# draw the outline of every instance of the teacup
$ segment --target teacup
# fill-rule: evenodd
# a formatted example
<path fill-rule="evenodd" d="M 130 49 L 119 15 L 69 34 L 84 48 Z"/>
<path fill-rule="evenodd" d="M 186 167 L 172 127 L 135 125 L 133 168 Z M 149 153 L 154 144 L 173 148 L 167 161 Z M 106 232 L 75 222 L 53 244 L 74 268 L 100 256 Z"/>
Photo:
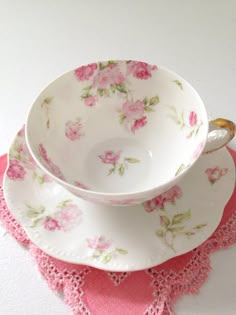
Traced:
<path fill-rule="evenodd" d="M 26 136 L 27 144 L 33 157 L 39 166 L 58 183 L 77 196 L 95 203 L 101 203 L 109 205 L 133 205 L 146 201 L 167 190 L 179 182 L 195 163 L 203 152 L 209 152 L 217 149 L 227 144 L 235 134 L 235 124 L 229 120 L 219 119 L 214 120 L 209 123 L 206 110 L 202 100 L 193 87 L 177 74 L 165 68 L 143 62 L 127 60 L 119 61 L 103 61 L 82 66 L 59 77 L 45 88 L 33 103 L 26 122 Z M 218 129 L 226 131 L 224 135 Z"/>

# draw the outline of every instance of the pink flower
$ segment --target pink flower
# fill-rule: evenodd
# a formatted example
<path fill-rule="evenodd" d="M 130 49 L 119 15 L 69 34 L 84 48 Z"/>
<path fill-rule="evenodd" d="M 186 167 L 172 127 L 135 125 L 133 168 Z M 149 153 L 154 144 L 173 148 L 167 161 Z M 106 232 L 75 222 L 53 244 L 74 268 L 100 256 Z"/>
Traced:
<path fill-rule="evenodd" d="M 127 101 L 123 104 L 122 109 L 122 111 L 124 114 L 128 122 L 138 119 L 142 117 L 144 112 L 144 108 L 145 106 L 143 102 L 139 100 L 138 99 L 135 103 L 129 102 L 131 101 Z"/>
<path fill-rule="evenodd" d="M 105 154 L 103 155 L 99 155 L 99 157 L 102 161 L 103 163 L 108 164 L 116 164 L 120 158 L 121 152 L 123 151 L 119 151 L 115 153 L 114 151 L 105 151 Z"/>
<path fill-rule="evenodd" d="M 189 123 L 192 128 L 197 122 L 197 116 L 196 112 L 192 111 L 191 111 L 189 115 Z"/>
<path fill-rule="evenodd" d="M 38 148 L 39 152 L 39 154 L 43 159 L 44 161 L 48 163 L 49 161 L 50 163 L 50 159 L 48 157 L 47 152 L 44 146 L 42 145 L 44 144 L 39 144 Z"/>
<path fill-rule="evenodd" d="M 137 130 L 143 127 L 147 124 L 147 118 L 148 117 L 144 116 L 139 119 L 135 120 L 134 124 L 132 125 L 131 129 L 133 133 Z"/>
<path fill-rule="evenodd" d="M 88 64 L 87 66 L 83 66 L 76 69 L 75 72 L 76 77 L 81 81 L 84 81 L 89 79 L 94 73 L 94 72 L 97 68 L 97 64 L 95 63 L 91 63 L 93 64 Z"/>
<path fill-rule="evenodd" d="M 97 99 L 97 97 L 95 96 L 88 96 L 88 97 L 84 99 L 85 106 L 86 105 L 88 106 L 91 107 L 95 106 Z"/>
<path fill-rule="evenodd" d="M 82 131 L 82 126 L 81 121 L 79 118 L 74 121 L 67 121 L 65 125 L 65 133 L 66 137 L 70 139 L 72 141 L 79 140 L 83 134 Z"/>
<path fill-rule="evenodd" d="M 97 236 L 92 239 L 87 239 L 88 246 L 89 248 L 103 251 L 107 249 L 111 246 L 111 242 L 105 239 L 105 237 L 101 236 Z"/>
<path fill-rule="evenodd" d="M 165 201 L 169 202 L 173 202 L 172 203 L 176 200 L 174 199 L 180 199 L 182 196 L 182 191 L 180 187 L 181 186 L 176 185 L 174 186 L 164 193 L 162 195 Z"/>
<path fill-rule="evenodd" d="M 57 212 L 55 216 L 58 221 L 58 223 L 59 221 L 61 226 L 65 226 L 68 222 L 74 221 L 82 214 L 80 210 L 77 206 L 78 205 L 72 204 L 67 204 L 66 206 L 61 209 L 61 210 Z"/>
<path fill-rule="evenodd" d="M 60 230 L 61 228 L 61 227 L 58 222 L 58 221 L 54 219 L 49 217 L 50 218 L 46 218 L 44 222 L 44 228 L 50 231 L 53 231 L 57 229 Z"/>
<path fill-rule="evenodd" d="M 151 71 L 156 70 L 157 68 L 157 66 L 152 66 L 147 63 L 143 62 L 131 61 L 127 63 L 127 75 L 129 75 L 131 74 L 138 79 L 143 79 L 145 80 L 151 77 L 152 77 L 152 75 Z"/>
<path fill-rule="evenodd" d="M 117 85 L 122 83 L 125 79 L 125 78 L 118 67 L 119 66 L 111 66 L 113 67 L 108 67 L 104 69 L 99 71 L 96 75 L 93 80 L 92 86 L 95 87 L 102 89 L 106 88 L 108 86 L 113 85 Z"/>
<path fill-rule="evenodd" d="M 147 212 L 151 212 L 157 209 L 163 209 L 165 205 L 166 202 L 169 202 L 174 203 L 176 199 L 180 199 L 182 196 L 182 191 L 180 187 L 176 185 L 175 185 L 167 191 L 144 203 L 144 207 Z"/>
<path fill-rule="evenodd" d="M 205 172 L 208 176 L 208 180 L 213 184 L 217 181 L 228 172 L 228 168 L 223 168 L 221 169 L 217 166 L 213 168 L 208 168 Z"/>
<path fill-rule="evenodd" d="M 18 160 L 11 160 L 10 163 L 9 167 L 7 171 L 7 175 L 10 179 L 15 180 L 23 180 L 26 173 L 23 166 L 20 164 Z"/>
<path fill-rule="evenodd" d="M 74 185 L 78 187 L 86 190 L 90 190 L 87 186 L 80 182 L 76 181 L 75 180 Z"/>

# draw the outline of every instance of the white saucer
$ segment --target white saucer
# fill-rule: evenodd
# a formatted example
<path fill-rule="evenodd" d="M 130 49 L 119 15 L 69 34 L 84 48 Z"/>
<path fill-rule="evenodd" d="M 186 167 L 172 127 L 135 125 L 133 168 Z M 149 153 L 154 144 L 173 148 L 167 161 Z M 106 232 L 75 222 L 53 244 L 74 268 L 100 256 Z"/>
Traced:
<path fill-rule="evenodd" d="M 225 148 L 213 153 L 201 157 L 194 167 L 181 182 L 178 187 L 167 193 L 144 205 L 125 207 L 98 206 L 77 198 L 57 184 L 51 181 L 35 164 L 30 156 L 25 143 L 24 131 L 22 129 L 14 140 L 9 153 L 9 165 L 5 174 L 3 187 L 7 205 L 15 217 L 20 223 L 33 243 L 50 255 L 61 260 L 73 263 L 89 265 L 100 269 L 112 271 L 132 271 L 145 269 L 164 262 L 169 259 L 192 250 L 204 241 L 213 233 L 220 221 L 225 206 L 233 191 L 235 183 L 235 169 L 232 157 Z M 160 208 L 164 205 L 164 209 Z"/>

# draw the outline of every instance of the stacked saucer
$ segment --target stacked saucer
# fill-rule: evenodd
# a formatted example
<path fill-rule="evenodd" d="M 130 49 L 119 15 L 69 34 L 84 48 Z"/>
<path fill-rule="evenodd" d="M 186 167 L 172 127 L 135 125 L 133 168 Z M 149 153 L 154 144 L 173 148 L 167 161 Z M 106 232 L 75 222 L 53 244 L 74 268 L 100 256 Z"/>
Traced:
<path fill-rule="evenodd" d="M 225 147 L 208 154 L 202 154 L 203 150 L 212 151 L 225 145 L 232 137 L 236 129 L 232 122 L 220 119 L 211 122 L 215 126 L 212 137 L 208 137 L 208 122 L 204 105 L 195 90 L 185 81 L 177 75 L 163 68 L 136 61 L 106 61 L 83 66 L 60 77 L 43 90 L 32 106 L 25 127 L 18 132 L 10 148 L 8 165 L 4 179 L 4 194 L 9 208 L 25 230 L 32 242 L 50 255 L 61 260 L 78 264 L 86 264 L 100 269 L 114 271 L 131 271 L 145 269 L 187 252 L 200 245 L 213 233 L 220 221 L 225 206 L 233 191 L 235 183 L 235 169 L 233 160 Z"/>

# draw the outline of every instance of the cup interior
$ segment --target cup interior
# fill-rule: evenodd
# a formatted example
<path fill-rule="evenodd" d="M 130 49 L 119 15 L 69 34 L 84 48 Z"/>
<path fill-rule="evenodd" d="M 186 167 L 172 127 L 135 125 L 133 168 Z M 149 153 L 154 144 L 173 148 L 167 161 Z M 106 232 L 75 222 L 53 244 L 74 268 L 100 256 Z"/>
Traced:
<path fill-rule="evenodd" d="M 201 153 L 207 137 L 208 127 L 208 121 L 205 108 L 197 92 L 183 79 L 176 74 L 164 68 L 142 62 L 141 61 L 107 61 L 94 63 L 80 67 L 63 75 L 54 81 L 42 91 L 35 101 L 29 113 L 26 126 L 27 143 L 33 156 L 41 168 L 45 170 L 55 178 L 80 188 L 102 193 L 131 193 L 148 190 L 164 184 L 173 179 L 195 162 L 197 158 Z"/>

